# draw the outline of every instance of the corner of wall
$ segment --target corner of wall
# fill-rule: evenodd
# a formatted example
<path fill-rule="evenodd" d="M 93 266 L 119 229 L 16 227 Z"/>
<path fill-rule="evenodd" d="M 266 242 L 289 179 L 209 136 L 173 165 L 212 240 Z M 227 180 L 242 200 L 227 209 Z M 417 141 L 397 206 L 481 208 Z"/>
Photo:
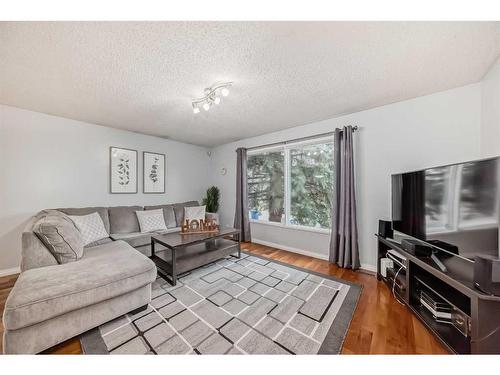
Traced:
<path fill-rule="evenodd" d="M 481 81 L 481 107 L 480 152 L 483 157 L 496 156 L 500 155 L 500 56 L 490 68 Z"/>

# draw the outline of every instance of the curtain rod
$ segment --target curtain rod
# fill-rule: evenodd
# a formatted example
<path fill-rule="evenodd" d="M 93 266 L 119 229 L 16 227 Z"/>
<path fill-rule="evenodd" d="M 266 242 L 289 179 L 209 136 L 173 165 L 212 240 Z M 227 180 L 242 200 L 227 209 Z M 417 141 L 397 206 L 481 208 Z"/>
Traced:
<path fill-rule="evenodd" d="M 262 148 L 273 147 L 271 146 L 285 145 L 291 143 L 308 140 L 312 139 L 325 137 L 331 135 L 332 135 L 336 132 L 334 131 L 330 131 L 332 132 L 328 132 L 314 135 L 305 137 L 297 138 L 280 142 L 271 143 L 252 147 L 247 148 L 247 151 Z M 358 130 L 358 126 L 353 126 L 353 131 L 357 131 Z M 339 130 L 342 131 L 342 129 Z"/>

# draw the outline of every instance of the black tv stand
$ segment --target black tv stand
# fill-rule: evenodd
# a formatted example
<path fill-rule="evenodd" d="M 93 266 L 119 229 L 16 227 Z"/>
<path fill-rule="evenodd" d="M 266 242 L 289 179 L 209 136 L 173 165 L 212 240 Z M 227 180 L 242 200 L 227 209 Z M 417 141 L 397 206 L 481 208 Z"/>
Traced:
<path fill-rule="evenodd" d="M 398 242 L 376 235 L 378 239 L 377 278 L 387 284 L 398 300 L 406 305 L 417 317 L 448 349 L 451 353 L 464 354 L 500 354 L 500 297 L 487 295 L 473 287 L 473 283 L 466 278 L 462 278 L 451 272 L 442 272 L 429 257 L 425 258 L 419 258 L 405 251 Z M 430 293 L 451 307 L 451 312 L 455 325 L 438 321 L 423 305 L 421 301 L 422 291 Z M 387 252 L 392 249 L 406 258 L 384 277 L 381 273 L 380 259 L 388 257 Z M 463 317 L 465 318 L 462 327 L 460 324 Z"/>

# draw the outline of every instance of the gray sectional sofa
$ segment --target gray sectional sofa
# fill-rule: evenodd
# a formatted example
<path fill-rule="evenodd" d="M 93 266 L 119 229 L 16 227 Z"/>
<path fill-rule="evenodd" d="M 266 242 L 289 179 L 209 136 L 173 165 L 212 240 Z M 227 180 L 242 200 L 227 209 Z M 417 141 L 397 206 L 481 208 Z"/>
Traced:
<path fill-rule="evenodd" d="M 62 208 L 57 210 L 68 215 L 86 215 L 97 211 L 102 218 L 109 237 L 87 245 L 84 249 L 83 257 L 75 262 L 59 264 L 51 253 L 33 232 L 33 226 L 38 216 L 33 217 L 22 234 L 22 254 L 21 273 L 5 304 L 3 319 L 5 330 L 3 340 L 3 349 L 6 354 L 20 353 L 24 354 L 37 353 L 129 312 L 145 306 L 151 301 L 151 285 L 157 274 L 155 264 L 148 258 L 151 254 L 151 234 L 140 233 L 139 225 L 135 211 L 162 208 L 168 232 L 180 231 L 184 213 L 184 207 L 199 205 L 195 200 L 171 205 L 153 206 L 90 207 L 82 208 Z"/>

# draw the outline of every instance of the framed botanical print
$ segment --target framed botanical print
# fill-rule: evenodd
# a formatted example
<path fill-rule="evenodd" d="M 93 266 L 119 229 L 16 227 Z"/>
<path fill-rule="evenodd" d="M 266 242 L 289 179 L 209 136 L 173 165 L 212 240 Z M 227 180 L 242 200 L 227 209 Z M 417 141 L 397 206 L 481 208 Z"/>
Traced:
<path fill-rule="evenodd" d="M 166 160 L 165 154 L 154 153 L 150 152 L 143 152 L 143 192 L 147 194 L 150 193 L 165 193 Z"/>
<path fill-rule="evenodd" d="M 138 192 L 138 183 L 137 179 L 138 171 L 138 162 L 137 151 L 123 148 L 114 147 L 110 147 L 110 192 L 114 194 L 125 194 L 129 193 L 133 194 Z"/>

